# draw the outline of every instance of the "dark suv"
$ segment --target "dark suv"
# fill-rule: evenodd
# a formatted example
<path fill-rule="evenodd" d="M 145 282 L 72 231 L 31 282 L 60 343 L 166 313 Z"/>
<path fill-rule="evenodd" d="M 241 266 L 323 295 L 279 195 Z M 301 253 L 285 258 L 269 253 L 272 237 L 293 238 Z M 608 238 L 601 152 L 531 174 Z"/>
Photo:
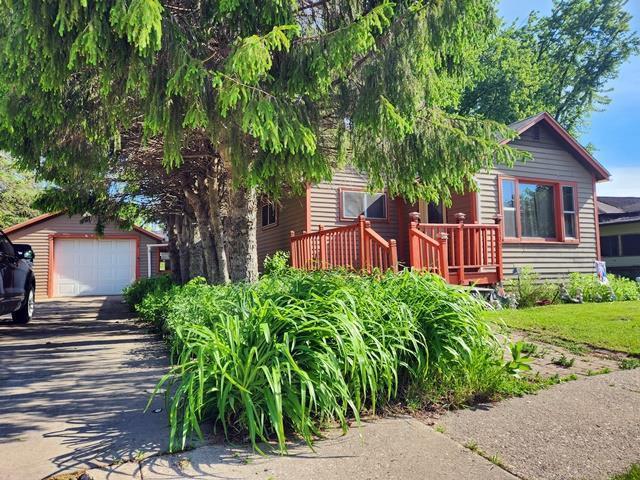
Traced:
<path fill-rule="evenodd" d="M 12 244 L 4 233 L 0 230 L 0 315 L 11 313 L 15 323 L 28 323 L 33 315 L 35 303 L 35 279 L 32 268 L 34 253 L 30 245 L 22 244 Z"/>

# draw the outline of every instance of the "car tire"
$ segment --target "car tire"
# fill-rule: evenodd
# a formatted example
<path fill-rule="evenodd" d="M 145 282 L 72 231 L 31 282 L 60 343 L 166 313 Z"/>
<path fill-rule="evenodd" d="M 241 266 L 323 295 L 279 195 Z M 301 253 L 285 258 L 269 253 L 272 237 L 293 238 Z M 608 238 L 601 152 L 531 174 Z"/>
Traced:
<path fill-rule="evenodd" d="M 33 288 L 32 288 L 27 291 L 27 294 L 24 302 L 20 309 L 12 313 L 13 322 L 19 324 L 25 324 L 29 322 L 32 318 L 34 310 L 35 304 L 35 292 Z"/>

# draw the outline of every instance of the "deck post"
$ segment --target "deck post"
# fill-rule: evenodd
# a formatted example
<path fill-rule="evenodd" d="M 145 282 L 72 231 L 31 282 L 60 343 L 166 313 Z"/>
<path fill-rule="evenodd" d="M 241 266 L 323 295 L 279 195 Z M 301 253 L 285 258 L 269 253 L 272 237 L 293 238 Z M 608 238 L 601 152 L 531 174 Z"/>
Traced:
<path fill-rule="evenodd" d="M 457 249 L 455 253 L 457 258 L 458 276 L 459 284 L 464 284 L 465 278 L 465 254 L 464 233 L 463 226 L 466 215 L 462 212 L 455 214 L 455 218 L 458 225 L 456 232 L 456 237 L 455 242 Z"/>
<path fill-rule="evenodd" d="M 364 215 L 360 215 L 358 219 L 359 227 L 359 243 L 360 263 L 360 267 L 361 271 L 365 271 L 367 265 L 365 257 L 365 219 Z"/>
<path fill-rule="evenodd" d="M 292 268 L 298 268 L 297 256 L 296 253 L 294 243 L 295 231 L 291 230 L 293 231 L 290 231 L 290 259 Z"/>
<path fill-rule="evenodd" d="M 502 214 L 497 214 L 494 218 L 494 222 L 498 227 L 496 230 L 496 264 L 497 262 L 496 270 L 498 281 L 502 283 L 503 277 L 503 272 L 502 237 L 502 225 L 501 225 L 503 218 Z"/>
<path fill-rule="evenodd" d="M 443 232 L 439 234 L 440 245 L 439 250 L 439 264 L 441 272 L 440 271 L 441 276 L 445 279 L 445 281 L 449 282 L 449 277 L 448 254 L 448 234 Z"/>
<path fill-rule="evenodd" d="M 417 229 L 420 220 L 420 216 L 418 212 L 411 212 L 409 215 L 410 219 L 409 240 L 409 261 L 411 268 L 419 271 L 422 270 L 420 251 L 419 238 L 414 234 L 414 230 Z"/>
<path fill-rule="evenodd" d="M 319 253 L 320 269 L 324 270 L 327 268 L 326 247 L 326 235 L 321 233 L 319 236 Z M 324 226 L 319 224 L 318 229 L 319 233 L 324 231 Z"/>
<path fill-rule="evenodd" d="M 398 264 L 397 247 L 397 243 L 395 239 L 391 239 L 389 242 L 390 250 L 390 265 L 393 271 L 396 273 L 398 272 Z"/>

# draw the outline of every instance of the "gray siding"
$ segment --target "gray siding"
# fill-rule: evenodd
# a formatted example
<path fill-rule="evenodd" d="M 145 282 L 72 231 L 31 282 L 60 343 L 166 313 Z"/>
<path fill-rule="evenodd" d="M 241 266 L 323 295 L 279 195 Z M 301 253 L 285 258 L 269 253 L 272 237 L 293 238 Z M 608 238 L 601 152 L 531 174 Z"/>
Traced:
<path fill-rule="evenodd" d="M 341 220 L 340 215 L 340 189 L 367 190 L 367 178 L 349 166 L 344 169 L 336 172 L 335 171 L 331 182 L 325 182 L 312 186 L 310 190 L 311 200 L 311 223 L 312 231 L 317 231 L 320 224 L 328 229 L 352 224 L 355 220 Z M 398 256 L 401 263 L 408 263 L 408 235 L 409 213 L 418 210 L 418 206 L 408 204 L 399 198 L 393 198 L 387 197 L 388 220 L 371 220 L 372 228 L 387 241 L 393 239 L 397 240 Z"/>
<path fill-rule="evenodd" d="M 258 212 L 257 235 L 258 260 L 260 270 L 262 270 L 264 260 L 266 256 L 274 253 L 279 250 L 289 251 L 290 247 L 290 232 L 293 231 L 300 234 L 306 227 L 306 197 L 283 198 L 277 205 L 277 224 L 275 225 L 263 228 L 261 221 L 261 206 L 259 205 Z"/>
<path fill-rule="evenodd" d="M 91 223 L 80 223 L 80 216 L 70 216 L 64 215 L 56 216 L 7 234 L 11 241 L 15 243 L 25 243 L 31 245 L 35 253 L 34 270 L 37 286 L 36 291 L 39 298 L 47 297 L 50 255 L 49 248 L 49 236 L 57 234 L 90 235 L 95 235 L 95 225 Z M 147 277 L 147 245 L 161 243 L 153 238 L 138 231 L 125 231 L 112 224 L 105 225 L 104 236 L 113 235 L 139 237 L 139 247 L 138 256 L 140 277 Z M 153 248 L 152 253 L 152 273 L 157 274 L 158 248 Z"/>
<path fill-rule="evenodd" d="M 486 173 L 481 173 L 476 176 L 480 189 L 478 210 L 480 223 L 493 223 L 493 217 L 500 211 L 498 193 L 498 175 L 504 175 L 564 182 L 573 182 L 577 184 L 578 210 L 580 240 L 579 244 L 558 243 L 542 244 L 531 243 L 513 244 L 505 243 L 503 249 L 505 273 L 508 277 L 515 267 L 532 266 L 544 278 L 563 278 L 572 272 L 590 273 L 594 271 L 594 262 L 597 258 L 596 222 L 592 174 L 566 149 L 550 130 L 545 127 L 540 127 L 540 139 L 534 139 L 534 128 L 524 133 L 521 138 L 511 143 L 513 147 L 529 151 L 534 158 L 526 163 L 518 163 L 512 168 L 499 166 Z"/>

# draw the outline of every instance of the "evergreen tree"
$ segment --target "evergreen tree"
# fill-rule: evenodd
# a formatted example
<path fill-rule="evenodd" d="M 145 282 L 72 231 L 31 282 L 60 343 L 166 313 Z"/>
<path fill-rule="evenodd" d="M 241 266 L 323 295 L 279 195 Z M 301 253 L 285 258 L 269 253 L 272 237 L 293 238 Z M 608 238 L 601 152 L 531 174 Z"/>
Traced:
<path fill-rule="evenodd" d="M 211 237 L 207 261 L 212 281 L 256 279 L 255 227 L 258 191 L 276 197 L 286 190 L 300 191 L 305 183 L 329 179 L 334 168 L 349 162 L 370 177 L 372 189 L 385 185 L 391 194 L 429 200 L 448 199 L 452 191 L 473 183 L 473 174 L 494 162 L 509 163 L 519 154 L 498 142 L 512 133 L 499 123 L 455 114 L 464 88 L 469 85 L 478 69 L 478 56 L 497 23 L 493 0 L 416 0 L 392 2 L 385 0 L 229 0 L 223 1 L 159 0 L 63 1 L 20 0 L 3 2 L 0 11 L 0 46 L 3 52 L 0 79 L 0 146 L 14 152 L 62 188 L 77 188 L 85 177 L 98 180 L 113 168 L 123 148 L 133 155 L 152 158 L 169 169 L 180 168 L 187 154 L 199 162 L 201 177 L 182 186 L 184 198 L 192 209 L 204 238 Z"/>

